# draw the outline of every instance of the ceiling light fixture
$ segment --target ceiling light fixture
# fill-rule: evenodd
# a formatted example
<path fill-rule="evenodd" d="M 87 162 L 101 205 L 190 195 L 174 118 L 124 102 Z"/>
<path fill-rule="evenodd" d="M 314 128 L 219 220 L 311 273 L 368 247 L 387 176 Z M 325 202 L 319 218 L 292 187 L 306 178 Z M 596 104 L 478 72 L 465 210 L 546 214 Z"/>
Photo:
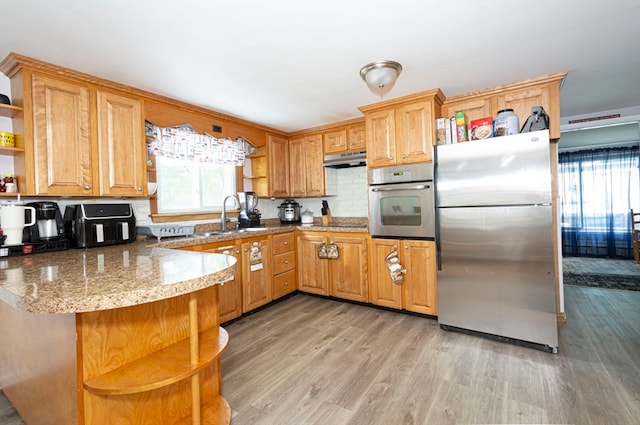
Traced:
<path fill-rule="evenodd" d="M 403 68 L 401 64 L 397 62 L 388 60 L 382 60 L 370 63 L 362 67 L 360 71 L 360 74 L 362 78 L 367 84 L 371 91 L 380 95 L 381 97 L 389 91 L 394 85 Z"/>

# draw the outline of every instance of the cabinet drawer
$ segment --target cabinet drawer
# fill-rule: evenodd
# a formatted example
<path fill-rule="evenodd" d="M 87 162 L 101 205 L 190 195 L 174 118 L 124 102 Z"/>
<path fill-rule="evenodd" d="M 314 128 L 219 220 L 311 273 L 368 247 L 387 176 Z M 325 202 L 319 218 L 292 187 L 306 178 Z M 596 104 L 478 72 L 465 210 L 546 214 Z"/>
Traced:
<path fill-rule="evenodd" d="M 295 251 L 291 251 L 273 256 L 273 274 L 276 275 L 291 270 L 295 268 Z"/>
<path fill-rule="evenodd" d="M 288 233 L 278 234 L 272 236 L 272 240 L 273 252 L 275 254 L 280 254 L 286 252 L 293 251 L 295 247 L 294 246 L 294 235 L 293 231 Z"/>
<path fill-rule="evenodd" d="M 281 297 L 290 293 L 297 289 L 296 278 L 296 270 L 291 270 L 273 277 L 273 283 L 274 287 L 273 289 L 274 299 Z"/>

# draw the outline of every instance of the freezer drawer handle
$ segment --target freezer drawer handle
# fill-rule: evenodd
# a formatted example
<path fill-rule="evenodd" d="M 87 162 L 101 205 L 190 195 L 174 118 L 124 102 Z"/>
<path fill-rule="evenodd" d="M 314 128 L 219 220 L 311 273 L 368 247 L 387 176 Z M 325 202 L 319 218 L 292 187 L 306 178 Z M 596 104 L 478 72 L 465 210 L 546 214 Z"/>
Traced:
<path fill-rule="evenodd" d="M 379 188 L 375 187 L 371 189 L 373 193 L 374 192 L 380 192 L 384 191 L 388 192 L 393 191 L 416 190 L 420 190 L 429 189 L 431 185 L 417 185 L 412 187 L 394 188 L 393 187 L 387 188 Z"/>

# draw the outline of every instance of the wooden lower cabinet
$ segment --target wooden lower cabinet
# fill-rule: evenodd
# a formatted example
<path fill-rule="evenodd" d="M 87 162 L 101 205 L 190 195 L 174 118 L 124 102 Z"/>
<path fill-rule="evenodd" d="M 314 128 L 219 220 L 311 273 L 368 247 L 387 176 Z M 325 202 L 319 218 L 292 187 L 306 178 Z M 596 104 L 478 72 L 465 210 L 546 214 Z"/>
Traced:
<path fill-rule="evenodd" d="M 306 292 L 363 302 L 368 302 L 368 273 L 367 236 L 345 233 L 326 233 L 300 232 L 297 237 L 298 261 L 298 286 L 299 290 Z M 339 254 L 338 259 L 324 259 L 318 258 L 318 249 L 323 243 L 337 245 Z"/>
<path fill-rule="evenodd" d="M 242 297 L 243 313 L 246 313 L 256 308 L 271 302 L 273 298 L 272 291 L 272 276 L 271 239 L 267 236 L 242 240 Z"/>
<path fill-rule="evenodd" d="M 435 242 L 431 241 L 383 239 L 372 238 L 370 253 L 370 302 L 377 305 L 437 316 L 436 283 L 436 259 Z M 396 249 L 401 263 L 406 270 L 402 284 L 396 284 L 392 281 L 385 258 Z"/>
<path fill-rule="evenodd" d="M 329 280 L 327 260 L 321 260 L 317 258 L 317 250 L 321 245 L 327 241 L 326 237 L 326 233 L 315 233 L 299 232 L 296 239 L 297 258 L 298 289 L 301 291 L 321 295 L 329 295 Z"/>
<path fill-rule="evenodd" d="M 273 299 L 277 299 L 297 290 L 296 267 L 296 259 L 295 240 L 294 231 L 281 234 L 276 234 L 272 236 L 273 263 Z"/>
<path fill-rule="evenodd" d="M 219 286 L 219 307 L 220 323 L 225 323 L 242 315 L 242 271 L 241 240 L 233 240 L 222 242 L 198 245 L 186 247 L 181 249 L 203 252 L 209 252 L 230 255 L 237 259 L 237 270 L 234 275 L 234 279 Z"/>

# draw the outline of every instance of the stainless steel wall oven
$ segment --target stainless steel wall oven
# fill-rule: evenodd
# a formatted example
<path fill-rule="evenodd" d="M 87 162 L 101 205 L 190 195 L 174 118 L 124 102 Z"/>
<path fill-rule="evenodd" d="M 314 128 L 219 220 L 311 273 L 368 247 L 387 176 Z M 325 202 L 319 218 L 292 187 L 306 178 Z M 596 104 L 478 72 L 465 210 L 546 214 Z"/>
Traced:
<path fill-rule="evenodd" d="M 368 169 L 368 178 L 370 234 L 374 237 L 435 240 L 433 163 L 423 164 L 412 164 L 372 169 Z"/>

